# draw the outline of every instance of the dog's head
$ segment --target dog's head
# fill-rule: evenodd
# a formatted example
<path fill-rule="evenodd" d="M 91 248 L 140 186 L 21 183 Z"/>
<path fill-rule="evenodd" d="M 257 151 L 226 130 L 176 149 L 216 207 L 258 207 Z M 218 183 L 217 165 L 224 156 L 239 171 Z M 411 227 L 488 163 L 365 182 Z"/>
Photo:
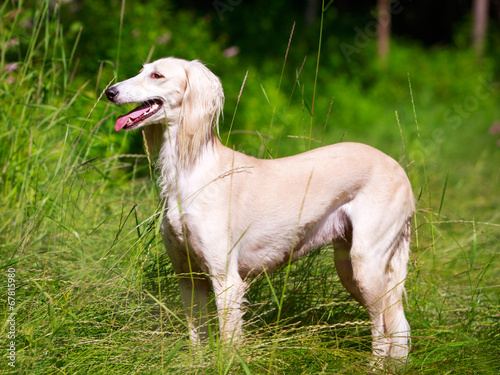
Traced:
<path fill-rule="evenodd" d="M 134 129 L 148 125 L 157 124 L 170 126 L 177 125 L 177 139 L 180 153 L 188 158 L 209 138 L 213 135 L 212 126 L 218 128 L 219 117 L 222 111 L 224 100 L 223 90 L 219 78 L 200 62 L 196 60 L 190 61 L 169 57 L 145 65 L 137 76 L 118 83 L 106 90 L 106 96 L 112 102 L 117 104 L 134 103 L 141 103 L 138 107 L 117 119 L 115 126 L 115 131 Z"/>
<path fill-rule="evenodd" d="M 137 76 L 118 83 L 106 90 L 106 96 L 112 102 L 117 104 L 136 103 L 142 104 L 130 112 L 119 117 L 116 122 L 115 127 L 115 131 L 126 130 L 131 130 L 145 125 L 163 122 L 165 124 L 165 115 L 168 115 L 171 110 L 179 106 L 186 89 L 187 81 L 187 74 L 184 68 L 187 62 L 178 59 L 166 58 L 154 62 L 149 64 L 145 64 Z"/>
<path fill-rule="evenodd" d="M 115 125 L 115 131 L 135 129 L 150 124 L 160 123 L 164 124 L 173 121 L 192 120 L 187 118 L 195 114 L 194 122 L 198 122 L 207 116 L 214 121 L 218 120 L 224 100 L 222 86 L 219 79 L 199 61 L 188 61 L 170 57 L 161 59 L 149 64 L 145 64 L 137 76 L 118 83 L 106 90 L 106 96 L 112 102 L 117 104 L 136 103 L 142 104 L 125 115 L 119 117 Z"/>

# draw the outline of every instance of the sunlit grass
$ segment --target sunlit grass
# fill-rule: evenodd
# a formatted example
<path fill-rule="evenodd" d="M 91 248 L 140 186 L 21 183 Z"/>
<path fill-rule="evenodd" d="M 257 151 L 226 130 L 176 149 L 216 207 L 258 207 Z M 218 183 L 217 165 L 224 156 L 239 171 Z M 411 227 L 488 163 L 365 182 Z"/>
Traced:
<path fill-rule="evenodd" d="M 10 368 L 4 354 L 0 359 L 0 369 L 6 373 L 44 374 L 75 373 L 104 374 L 303 374 L 365 374 L 369 369 L 371 337 L 366 313 L 341 286 L 334 270 L 332 249 L 327 247 L 294 263 L 287 269 L 250 281 L 245 344 L 229 352 L 219 345 L 214 307 L 210 321 L 211 339 L 198 354 L 190 349 L 176 280 L 158 234 L 158 193 L 145 155 L 129 154 L 128 142 L 141 133 L 113 136 L 112 119 L 101 121 L 113 112 L 107 104 L 99 101 L 100 90 L 94 90 L 94 85 L 72 81 L 75 59 L 66 51 L 57 19 L 47 18 L 48 2 L 42 2 L 35 19 L 33 33 L 27 54 L 22 57 L 15 72 L 8 72 L 3 52 L 1 61 L 0 204 L 3 219 L 0 223 L 0 250 L 3 268 L 16 268 L 16 369 Z M 434 124 L 428 122 L 433 108 L 419 107 L 419 92 L 414 89 L 415 110 L 424 143 L 415 141 L 417 130 L 403 125 L 400 134 L 394 118 L 394 133 L 404 146 L 397 160 L 404 160 L 418 201 L 418 212 L 413 222 L 412 251 L 407 288 L 408 300 L 406 309 L 413 335 L 410 361 L 403 374 L 498 374 L 498 360 L 500 343 L 498 261 L 500 230 L 498 157 L 485 149 L 472 161 L 456 158 L 467 145 L 457 144 L 450 149 L 431 149 L 425 141 Z M 468 179 L 444 169 L 442 165 L 459 167 Z M 2 326 L 6 328 L 7 304 L 1 303 Z M 288 149 L 293 149 L 295 139 L 289 139 Z M 9 35 L 16 34 L 15 21 Z M 1 38 L 2 50 L 8 40 Z M 462 129 L 472 135 L 475 129 Z M 450 103 L 463 100 L 455 96 Z"/>

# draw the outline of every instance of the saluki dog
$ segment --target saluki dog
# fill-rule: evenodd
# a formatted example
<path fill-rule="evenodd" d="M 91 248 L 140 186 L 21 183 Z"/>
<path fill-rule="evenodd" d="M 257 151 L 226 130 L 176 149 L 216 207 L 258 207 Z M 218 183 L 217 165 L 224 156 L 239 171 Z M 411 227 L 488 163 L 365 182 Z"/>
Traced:
<path fill-rule="evenodd" d="M 144 128 L 145 145 L 149 151 L 159 149 L 158 164 L 163 205 L 162 237 L 175 271 L 179 276 L 181 292 L 189 322 L 191 340 L 195 345 L 208 334 L 206 323 L 210 285 L 214 291 L 219 320 L 221 339 L 225 342 L 238 339 L 242 333 L 244 295 L 247 288 L 247 278 L 271 271 L 321 245 L 333 243 L 335 264 L 341 282 L 351 295 L 367 310 L 371 323 L 373 355 L 404 360 L 409 355 L 410 329 L 404 313 L 402 299 L 409 255 L 410 221 L 415 208 L 414 196 L 405 171 L 394 159 L 369 146 L 356 143 L 341 143 L 314 149 L 298 155 L 270 160 L 251 157 L 222 145 L 217 136 L 224 95 L 220 80 L 201 62 L 169 57 L 145 64 L 137 76 L 116 84 L 106 90 L 107 99 L 116 104 L 141 103 L 137 108 L 116 120 L 115 131 Z"/>

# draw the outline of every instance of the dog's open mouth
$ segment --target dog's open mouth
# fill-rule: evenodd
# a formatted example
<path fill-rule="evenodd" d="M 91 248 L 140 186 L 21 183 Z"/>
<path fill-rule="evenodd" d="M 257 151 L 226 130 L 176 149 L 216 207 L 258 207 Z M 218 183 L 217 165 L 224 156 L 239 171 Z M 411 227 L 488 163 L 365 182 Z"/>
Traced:
<path fill-rule="evenodd" d="M 142 122 L 156 113 L 160 110 L 163 104 L 162 100 L 154 99 L 145 102 L 130 112 L 126 114 L 119 117 L 118 118 L 115 124 L 115 129 L 118 133 L 121 129 L 130 130 L 138 126 Z"/>

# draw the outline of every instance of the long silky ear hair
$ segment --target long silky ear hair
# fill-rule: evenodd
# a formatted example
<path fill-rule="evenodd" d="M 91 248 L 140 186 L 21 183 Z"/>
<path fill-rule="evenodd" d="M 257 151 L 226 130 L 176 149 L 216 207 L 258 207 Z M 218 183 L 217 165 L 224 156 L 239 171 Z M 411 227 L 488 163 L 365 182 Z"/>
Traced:
<path fill-rule="evenodd" d="M 214 74 L 199 61 L 195 60 L 188 63 L 185 67 L 187 79 L 186 89 L 181 106 L 179 127 L 177 136 L 178 144 L 178 153 L 179 161 L 184 165 L 193 163 L 199 155 L 204 145 L 212 140 L 215 135 L 213 129 L 215 127 L 218 134 L 219 128 L 219 118 L 222 112 L 224 101 L 224 97 L 222 85 L 218 77 Z"/>

